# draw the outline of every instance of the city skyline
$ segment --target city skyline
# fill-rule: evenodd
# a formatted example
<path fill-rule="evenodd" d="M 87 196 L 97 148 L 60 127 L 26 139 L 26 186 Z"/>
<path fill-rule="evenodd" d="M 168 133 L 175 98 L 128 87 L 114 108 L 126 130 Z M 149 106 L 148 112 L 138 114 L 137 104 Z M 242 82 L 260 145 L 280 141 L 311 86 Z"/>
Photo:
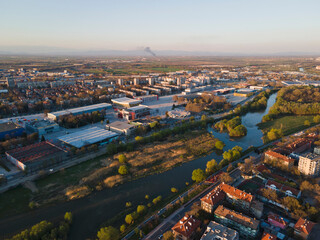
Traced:
<path fill-rule="evenodd" d="M 92 2 L 80 1 L 58 1 L 52 2 L 34 1 L 30 2 L 16 1 L 4 2 L 0 4 L 1 8 L 6 10 L 0 17 L 2 36 L 0 40 L 0 53 L 29 53 L 42 54 L 85 53 L 94 54 L 104 50 L 107 56 L 112 51 L 116 51 L 115 56 L 122 50 L 124 55 L 135 55 L 144 53 L 144 48 L 149 47 L 160 55 L 193 55 L 259 55 L 264 54 L 268 55 L 286 53 L 316 54 L 320 52 L 320 47 L 318 43 L 320 39 L 320 16 L 316 13 L 320 6 L 318 1 L 311 0 L 302 2 L 298 1 L 264 1 L 257 2 L 249 0 L 237 1 L 192 1 L 125 1 L 96 1 Z"/>

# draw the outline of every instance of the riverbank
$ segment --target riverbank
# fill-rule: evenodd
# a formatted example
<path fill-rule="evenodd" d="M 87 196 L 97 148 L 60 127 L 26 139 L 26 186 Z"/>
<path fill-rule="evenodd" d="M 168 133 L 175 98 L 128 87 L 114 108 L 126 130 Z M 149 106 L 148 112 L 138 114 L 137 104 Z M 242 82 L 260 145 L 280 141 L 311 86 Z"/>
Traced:
<path fill-rule="evenodd" d="M 130 174 L 123 176 L 117 173 L 119 167 L 118 154 L 111 157 L 100 157 L 63 170 L 39 180 L 35 182 L 39 192 L 33 193 L 27 189 L 21 187 L 11 190 L 0 196 L 0 216 L 5 217 L 11 215 L 30 211 L 29 205 L 32 201 L 33 206 L 43 206 L 48 204 L 57 203 L 68 200 L 83 197 L 97 190 L 101 190 L 106 187 L 111 187 L 149 175 L 156 174 L 166 171 L 186 162 L 191 161 L 204 154 L 208 154 L 214 150 L 214 146 L 216 139 L 214 138 L 204 130 L 197 130 L 169 137 L 166 142 L 157 142 L 148 144 L 141 146 L 136 150 L 126 154 L 130 168 Z"/>

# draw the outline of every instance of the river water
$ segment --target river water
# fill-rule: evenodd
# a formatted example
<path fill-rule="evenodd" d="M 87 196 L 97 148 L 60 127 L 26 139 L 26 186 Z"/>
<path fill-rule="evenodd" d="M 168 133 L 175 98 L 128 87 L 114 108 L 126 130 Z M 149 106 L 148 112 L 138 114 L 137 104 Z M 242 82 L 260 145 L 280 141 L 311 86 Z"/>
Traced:
<path fill-rule="evenodd" d="M 0 238 L 7 234 L 21 230 L 31 226 L 43 220 L 55 220 L 62 217 L 66 211 L 72 211 L 74 218 L 69 239 L 78 240 L 94 237 L 101 224 L 117 214 L 125 208 L 125 203 L 129 201 L 135 206 L 138 204 L 148 204 L 144 198 L 146 194 L 150 195 L 150 200 L 159 195 L 166 198 L 170 193 L 171 186 L 180 189 L 184 188 L 186 182 L 191 182 L 191 175 L 193 170 L 197 168 L 204 169 L 208 160 L 215 159 L 218 163 L 223 157 L 213 152 L 213 153 L 182 165 L 160 174 L 148 176 L 110 189 L 105 189 L 99 192 L 95 192 L 87 197 L 68 202 L 58 204 L 37 209 L 31 212 L 0 220 Z M 263 116 L 268 113 L 269 109 L 275 102 L 276 98 L 276 94 L 272 94 L 268 100 L 268 104 L 265 111 L 253 113 L 249 113 L 242 117 L 242 123 L 248 130 L 246 136 L 238 139 L 230 139 L 227 133 L 220 133 L 216 132 L 209 126 L 207 130 L 226 144 L 224 150 L 227 150 L 237 145 L 245 149 L 251 146 L 259 146 L 263 144 L 262 139 L 262 132 L 257 128 L 256 124 L 260 122 Z"/>

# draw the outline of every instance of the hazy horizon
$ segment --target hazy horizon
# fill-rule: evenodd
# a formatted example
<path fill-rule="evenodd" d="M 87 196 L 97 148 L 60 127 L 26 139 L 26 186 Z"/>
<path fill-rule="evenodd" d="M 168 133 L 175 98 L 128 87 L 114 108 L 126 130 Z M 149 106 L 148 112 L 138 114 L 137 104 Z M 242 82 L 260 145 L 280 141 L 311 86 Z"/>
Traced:
<path fill-rule="evenodd" d="M 164 52 L 177 52 L 231 55 L 278 55 L 279 53 L 317 55 L 320 51 L 320 16 L 318 12 L 320 2 L 315 0 L 307 0 L 302 2 L 297 0 L 267 1 L 237 0 L 208 0 L 194 1 L 190 0 L 162 1 L 139 0 L 105 1 L 100 0 L 92 1 L 77 0 L 61 1 L 42 1 L 38 0 L 30 1 L 13 0 L 0 3 L 3 12 L 0 16 L 0 24 L 2 32 L 0 40 L 0 54 L 62 54 L 67 53 L 82 54 L 86 52 L 112 51 L 137 52 L 145 56 L 144 48 L 149 47 L 160 55 Z"/>

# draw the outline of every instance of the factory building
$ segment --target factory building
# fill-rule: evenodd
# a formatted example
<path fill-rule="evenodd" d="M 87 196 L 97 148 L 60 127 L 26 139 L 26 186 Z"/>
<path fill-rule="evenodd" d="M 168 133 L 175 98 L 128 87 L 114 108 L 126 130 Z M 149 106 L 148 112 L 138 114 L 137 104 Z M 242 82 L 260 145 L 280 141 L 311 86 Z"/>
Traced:
<path fill-rule="evenodd" d="M 127 124 L 129 123 L 118 121 L 116 121 L 111 123 L 107 125 L 106 126 L 107 130 L 108 130 L 121 134 L 129 135 L 133 132 L 136 127 L 135 125 Z"/>
<path fill-rule="evenodd" d="M 71 114 L 74 115 L 78 115 L 86 113 L 92 113 L 92 112 L 105 110 L 105 111 L 112 108 L 112 105 L 107 103 L 99 103 L 101 104 L 96 104 L 82 107 L 65 110 L 56 112 L 48 113 L 47 117 L 51 120 L 56 121 L 62 116 Z"/>
<path fill-rule="evenodd" d="M 128 108 L 133 107 L 139 105 L 142 101 L 137 99 L 133 99 L 125 97 L 121 98 L 114 99 L 110 100 L 112 101 L 114 105 L 120 107 L 124 108 Z"/>
<path fill-rule="evenodd" d="M 7 159 L 16 166 L 20 169 L 24 171 L 33 172 L 46 168 L 55 164 L 61 162 L 65 159 L 66 153 L 64 150 L 51 143 L 47 141 L 42 142 L 11 150 L 6 152 Z"/>
<path fill-rule="evenodd" d="M 146 106 L 140 105 L 141 106 L 137 106 L 126 109 L 121 112 L 123 113 L 120 113 L 120 117 L 122 117 L 128 120 L 133 120 L 150 115 L 150 108 Z"/>
<path fill-rule="evenodd" d="M 39 121 L 35 121 L 27 122 L 25 125 L 26 130 L 30 131 L 31 132 L 36 132 L 40 135 L 39 136 L 54 132 L 59 131 L 59 125 L 56 123 L 52 121 L 46 120 L 43 120 Z"/>
<path fill-rule="evenodd" d="M 74 147 L 79 148 L 93 144 L 100 144 L 100 145 L 108 143 L 117 138 L 118 138 L 119 134 L 114 132 L 109 131 L 98 127 L 94 127 L 87 129 L 69 134 L 59 137 L 58 139 L 66 145 Z"/>
<path fill-rule="evenodd" d="M 21 136 L 25 131 L 26 130 L 22 127 L 12 122 L 6 122 L 4 123 L 0 123 L 0 140 L 2 140 L 6 138 L 6 137 L 10 138 L 17 137 Z"/>

